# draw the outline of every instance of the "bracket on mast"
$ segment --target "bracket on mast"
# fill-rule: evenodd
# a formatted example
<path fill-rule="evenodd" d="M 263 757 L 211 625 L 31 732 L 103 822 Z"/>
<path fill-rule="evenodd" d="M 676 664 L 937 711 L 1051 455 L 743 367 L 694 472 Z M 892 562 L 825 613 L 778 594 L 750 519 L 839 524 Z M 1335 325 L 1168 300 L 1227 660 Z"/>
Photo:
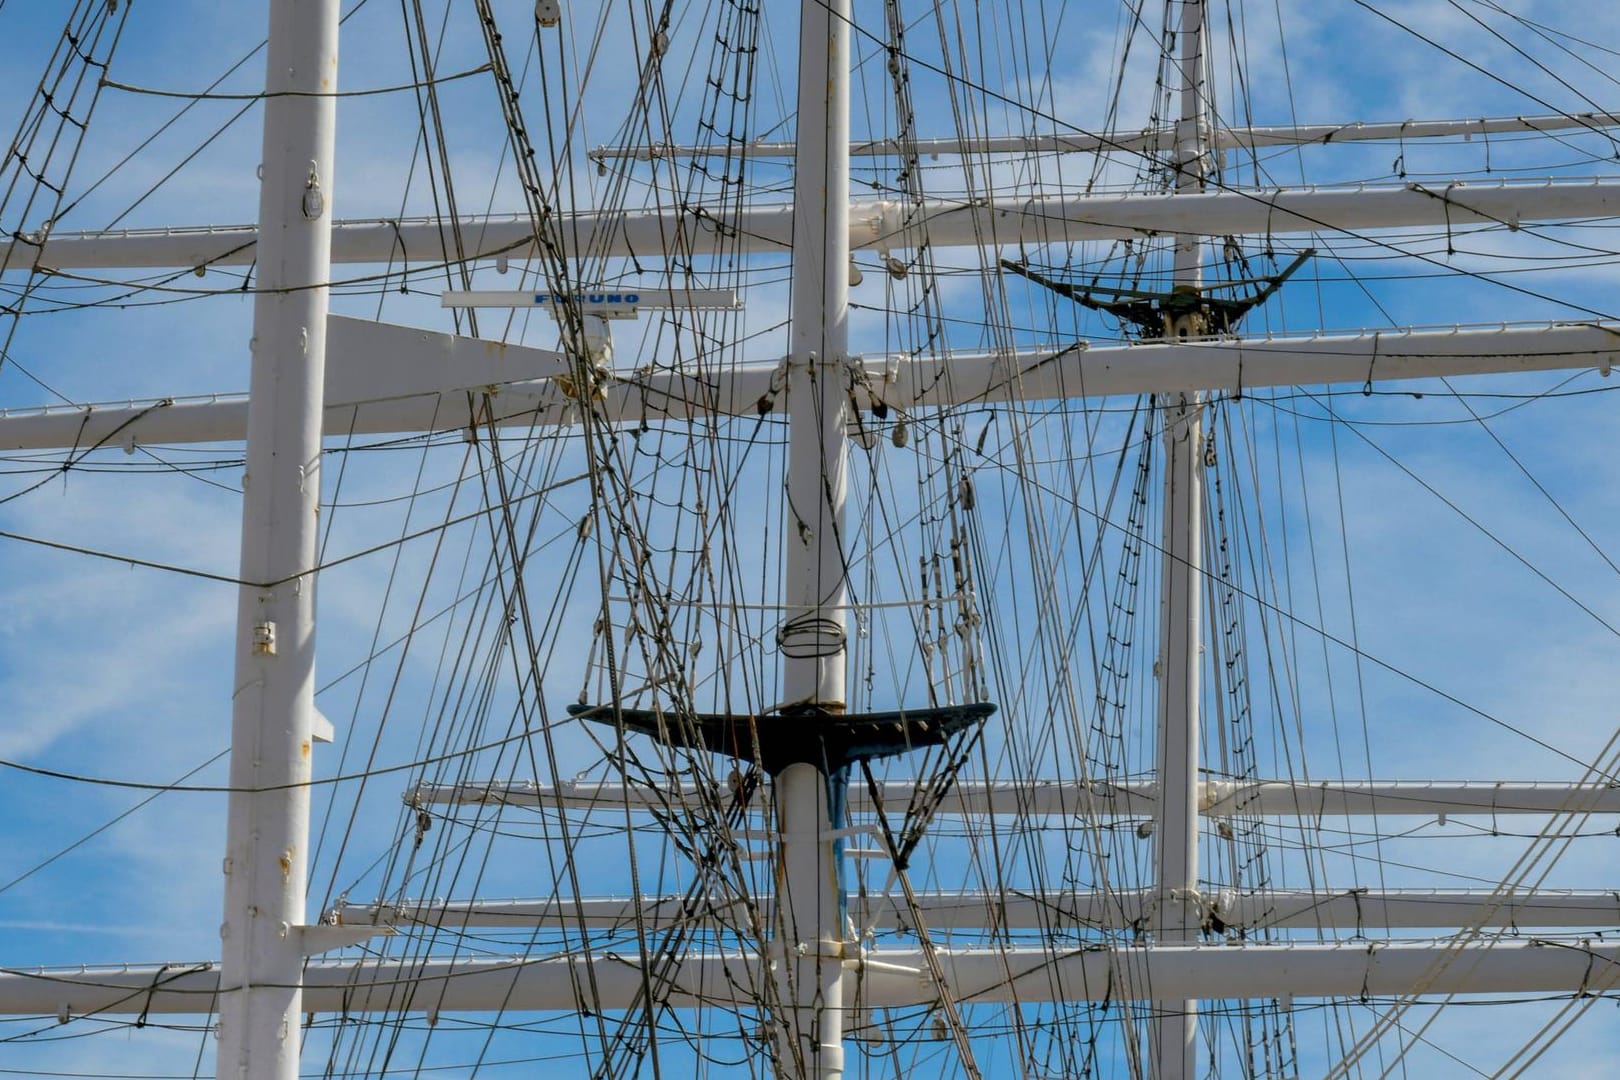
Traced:
<path fill-rule="evenodd" d="M 360 945 L 380 936 L 387 937 L 394 936 L 398 931 L 391 925 L 342 925 L 329 923 L 296 926 L 289 928 L 297 934 L 303 955 L 313 956 L 333 950 Z"/>

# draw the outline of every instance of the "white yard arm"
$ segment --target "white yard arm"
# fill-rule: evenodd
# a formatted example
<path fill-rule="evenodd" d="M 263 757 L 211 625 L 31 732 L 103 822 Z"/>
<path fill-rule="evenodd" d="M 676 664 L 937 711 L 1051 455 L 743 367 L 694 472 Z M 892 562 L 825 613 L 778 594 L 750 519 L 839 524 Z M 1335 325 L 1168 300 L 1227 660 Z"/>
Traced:
<path fill-rule="evenodd" d="M 1601 112 L 1537 116 L 1371 122 L 1275 126 L 1242 126 L 1216 129 L 1208 136 L 1211 147 L 1218 150 L 1384 140 L 1459 137 L 1526 132 L 1603 130 L 1620 125 L 1620 114 Z M 1021 154 L 1115 151 L 1141 152 L 1162 151 L 1175 146 L 1175 128 L 1165 128 L 1105 133 L 1078 132 L 962 138 L 921 138 L 902 143 L 893 139 L 852 142 L 850 156 L 865 157 L 916 155 L 926 157 L 949 155 L 1014 153 Z M 626 159 L 645 161 L 662 159 L 712 157 L 736 151 L 728 146 L 667 145 L 597 148 L 588 155 L 598 161 Z M 796 144 L 789 142 L 753 142 L 745 151 L 750 158 L 792 158 Z"/>
<path fill-rule="evenodd" d="M 1609 891 L 1544 890 L 1500 897 L 1487 890 L 1325 890 L 1282 890 L 1246 895 L 1224 892 L 1203 898 L 1205 910 L 1228 928 L 1275 928 L 1334 929 L 1490 927 L 1499 928 L 1567 927 L 1608 928 L 1620 926 L 1620 893 Z M 598 897 L 576 900 L 411 900 L 396 904 L 343 904 L 333 912 L 340 926 L 496 927 L 531 929 L 543 926 L 585 927 L 633 932 L 640 926 L 652 931 L 696 924 L 747 925 L 743 900 L 718 894 L 688 904 L 680 897 Z M 1063 891 L 1035 893 L 1012 888 L 1004 892 L 917 892 L 915 915 L 900 894 L 850 896 L 851 915 L 861 925 L 907 928 L 919 919 L 930 929 L 981 931 L 988 926 L 1056 932 L 1091 927 L 1129 928 L 1148 919 L 1155 894 L 1144 889 L 1118 893 Z M 762 896 L 753 902 L 761 921 L 770 919 L 771 900 Z"/>
<path fill-rule="evenodd" d="M 1176 998 L 1202 999 L 1517 993 L 1600 992 L 1620 983 L 1620 942 L 1513 939 L 1458 945 L 1430 942 L 1109 947 L 1061 953 L 1045 949 L 936 950 L 945 986 L 958 1004 Z M 304 970 L 303 1006 L 307 1012 L 347 1014 L 614 1010 L 637 1008 L 645 979 L 631 952 L 622 956 L 451 960 L 315 961 Z M 209 1014 L 219 1008 L 217 964 L 0 972 L 0 1015 L 56 1016 Z M 661 968 L 654 982 L 658 998 L 674 1008 L 717 1006 L 756 1010 L 764 977 L 758 957 L 739 955 L 693 955 Z M 844 961 L 856 1009 L 930 1005 L 941 995 L 922 953 L 912 950 L 882 950 Z"/>
<path fill-rule="evenodd" d="M 1182 390 L 1237 392 L 1275 386 L 1345 383 L 1364 385 L 1429 377 L 1589 368 L 1607 371 L 1620 357 L 1620 324 L 1572 323 L 1524 327 L 1427 331 L 1400 330 L 1308 338 L 1265 338 L 951 355 L 942 358 L 864 357 L 851 373 L 856 404 L 867 409 L 876 398 L 899 410 L 954 404 L 1028 402 Z M 561 382 L 543 381 L 567 370 L 566 358 L 558 353 L 333 317 L 325 432 L 330 435 L 454 430 L 488 422 L 521 429 L 577 423 L 579 404 Z M 228 441 L 243 437 L 246 402 L 209 399 L 0 411 L 0 451 L 117 445 Z M 716 415 L 757 415 L 760 401 L 770 392 L 775 365 L 753 365 L 697 376 L 663 373 L 619 377 L 605 383 L 595 406 L 607 421 L 689 421 Z"/>
<path fill-rule="evenodd" d="M 1364 232 L 1416 226 L 1454 227 L 1606 218 L 1620 214 L 1620 180 L 1587 180 L 1474 182 L 1454 185 L 1279 189 L 1176 195 L 1063 195 L 994 202 L 930 201 L 919 207 L 892 201 L 855 201 L 848 212 L 850 243 L 854 249 L 908 249 L 925 237 L 935 246 L 1025 245 L 1188 233 L 1223 235 Z M 648 257 L 679 247 L 696 257 L 782 251 L 791 246 L 793 206 L 781 205 L 747 210 L 692 208 L 677 214 L 665 211 L 578 212 L 563 216 L 571 254 L 589 258 Z M 21 243 L 5 249 L 8 267 L 40 266 L 63 270 L 246 266 L 255 261 L 256 227 L 248 225 L 52 234 L 41 249 Z M 525 216 L 509 215 L 442 223 L 420 219 L 339 221 L 332 226 L 333 264 L 437 265 L 444 262 L 458 227 L 469 259 L 526 258 L 532 251 L 532 226 Z M 672 238 L 677 229 L 686 235 L 680 245 Z"/>
<path fill-rule="evenodd" d="M 1310 783 L 1271 781 L 1237 783 L 1220 781 L 1201 783 L 1201 813 L 1214 817 L 1247 816 L 1309 816 L 1484 814 L 1620 813 L 1620 787 L 1612 785 L 1572 785 L 1556 783 L 1471 781 L 1459 782 L 1404 781 L 1387 782 L 1332 780 Z"/>
<path fill-rule="evenodd" d="M 1200 782 L 1198 811 L 1205 816 L 1332 817 L 1378 814 L 1403 816 L 1546 814 L 1566 812 L 1620 814 L 1620 786 L 1547 782 L 1330 780 L 1315 782 L 1259 781 L 1250 783 Z M 961 781 L 953 785 L 936 812 L 946 815 L 1041 815 L 1143 817 L 1152 815 L 1156 799 L 1152 782 L 1086 785 L 1076 781 L 1035 780 L 1018 783 Z M 665 807 L 699 802 L 699 794 L 692 786 L 668 790 L 603 782 L 569 782 L 557 785 L 528 782 L 510 784 L 494 782 L 418 786 L 406 794 L 412 805 L 503 805 L 548 808 L 559 804 L 573 810 Z M 907 806 L 915 789 L 908 783 L 888 782 L 879 786 L 885 807 Z M 852 785 L 849 796 L 850 811 L 865 813 L 873 807 L 864 785 Z"/>
<path fill-rule="evenodd" d="M 729 795 L 718 792 L 704 795 L 691 785 L 665 789 L 611 782 L 570 781 L 554 784 L 491 781 L 444 785 L 420 784 L 405 794 L 410 805 L 499 805 L 623 812 L 626 803 L 633 809 L 663 809 L 686 805 L 713 805 L 716 799 L 729 806 Z M 947 815 L 1000 814 L 1086 814 L 1143 816 L 1151 814 L 1154 803 L 1151 784 L 1085 786 L 1078 783 L 1034 780 L 1021 783 L 961 781 L 954 784 L 936 812 Z M 883 782 L 878 785 L 885 807 L 907 807 L 915 791 L 911 783 Z M 850 786 L 847 803 L 852 813 L 872 810 L 871 797 L 864 783 Z"/>

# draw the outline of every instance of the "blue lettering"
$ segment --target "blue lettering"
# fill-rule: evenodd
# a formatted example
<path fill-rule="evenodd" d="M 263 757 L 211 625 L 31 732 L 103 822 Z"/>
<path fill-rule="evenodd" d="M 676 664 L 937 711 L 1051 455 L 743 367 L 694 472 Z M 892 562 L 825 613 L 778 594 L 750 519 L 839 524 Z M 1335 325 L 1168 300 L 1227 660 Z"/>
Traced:
<path fill-rule="evenodd" d="M 549 292 L 535 292 L 533 296 L 533 304 L 537 306 L 558 305 L 571 302 L 582 305 L 603 306 L 637 306 L 642 298 L 640 293 L 578 293 L 568 294 Z"/>

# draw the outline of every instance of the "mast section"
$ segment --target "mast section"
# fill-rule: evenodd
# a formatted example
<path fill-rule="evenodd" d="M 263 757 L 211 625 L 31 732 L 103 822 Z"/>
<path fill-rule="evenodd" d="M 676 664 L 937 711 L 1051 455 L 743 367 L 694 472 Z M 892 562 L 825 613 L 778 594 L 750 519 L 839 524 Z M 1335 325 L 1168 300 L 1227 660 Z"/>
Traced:
<path fill-rule="evenodd" d="M 845 647 L 848 593 L 842 546 L 847 476 L 846 390 L 849 241 L 849 186 L 850 0 L 803 0 L 801 10 L 787 395 L 789 430 L 784 620 L 778 632 L 783 684 L 780 724 L 809 723 L 793 712 L 835 714 L 845 710 Z M 845 940 L 839 845 L 830 835 L 841 823 L 829 810 L 843 801 L 844 763 L 789 763 L 774 776 L 775 810 L 781 841 L 772 949 L 779 1008 L 773 1024 L 778 1075 L 829 1080 L 843 1075 L 843 967 Z"/>
<path fill-rule="evenodd" d="M 217 1076 L 297 1080 L 299 1063 L 303 967 L 308 946 L 305 917 L 314 703 L 314 596 L 327 319 L 339 8 L 338 0 L 272 0 L 269 25 L 259 233 L 240 569 L 236 642 L 220 991 Z"/>
<path fill-rule="evenodd" d="M 1197 900 L 1199 825 L 1197 794 L 1200 729 L 1200 666 L 1203 515 L 1201 393 L 1173 392 L 1161 400 L 1165 452 L 1163 517 L 1161 537 L 1161 586 L 1156 771 L 1159 797 L 1155 823 L 1155 873 L 1158 892 L 1157 934 L 1161 944 L 1178 945 L 1197 941 L 1200 923 Z M 1205 10 L 1203 0 L 1181 0 L 1176 36 L 1179 106 L 1173 162 L 1176 195 L 1204 190 L 1209 140 L 1204 54 Z M 1151 1058 L 1155 1080 L 1190 1080 L 1196 1076 L 1197 1000 L 1159 1000 L 1154 1007 Z M 1198 293 L 1201 287 L 1202 237 L 1195 234 L 1175 235 L 1173 291 Z M 1208 330 L 1196 304 L 1166 319 L 1165 336 L 1173 340 L 1202 337 Z"/>

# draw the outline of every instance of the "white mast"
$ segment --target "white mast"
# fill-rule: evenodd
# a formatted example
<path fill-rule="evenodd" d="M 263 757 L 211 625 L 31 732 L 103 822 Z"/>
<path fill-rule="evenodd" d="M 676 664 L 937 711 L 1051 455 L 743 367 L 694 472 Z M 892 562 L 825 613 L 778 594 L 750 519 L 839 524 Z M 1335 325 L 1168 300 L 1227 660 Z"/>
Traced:
<path fill-rule="evenodd" d="M 298 1074 L 303 967 L 308 943 L 304 932 L 314 705 L 314 583 L 319 493 L 334 141 L 339 6 L 336 0 L 274 0 L 269 25 L 259 233 L 240 573 L 236 651 L 219 1011 L 218 1076 L 295 1080 Z"/>
<path fill-rule="evenodd" d="M 813 706 L 836 714 L 845 708 L 845 635 L 847 586 L 842 545 L 847 464 L 846 387 L 849 238 L 849 0 L 802 0 L 798 97 L 798 152 L 795 168 L 787 406 L 790 427 L 787 493 L 785 600 L 790 605 L 777 636 L 783 652 L 783 708 Z M 773 1025 L 780 1076 L 835 1078 L 842 1075 L 844 921 L 828 796 L 828 783 L 843 783 L 813 763 L 795 762 L 775 776 L 775 811 L 781 835 L 774 948 L 779 1009 Z"/>
<path fill-rule="evenodd" d="M 1202 395 L 1196 392 L 1172 392 L 1160 398 L 1164 438 L 1164 504 L 1161 537 L 1161 586 L 1157 736 L 1157 778 L 1159 797 L 1155 821 L 1155 868 L 1159 903 L 1156 930 L 1162 945 L 1195 943 L 1199 933 L 1198 878 L 1199 815 L 1197 797 L 1200 726 L 1200 598 L 1202 583 Z M 1180 109 L 1173 156 L 1177 194 L 1202 192 L 1206 165 L 1207 130 L 1203 56 L 1204 6 L 1202 0 L 1187 0 L 1181 6 L 1177 34 Z M 1189 1080 L 1196 1076 L 1197 1000 L 1155 1001 L 1151 1057 L 1155 1080 Z M 1175 236 L 1173 289 L 1196 293 L 1201 287 L 1202 239 L 1195 234 Z M 1174 339 L 1197 338 L 1205 333 L 1204 319 L 1194 310 L 1166 321 L 1165 336 Z"/>

